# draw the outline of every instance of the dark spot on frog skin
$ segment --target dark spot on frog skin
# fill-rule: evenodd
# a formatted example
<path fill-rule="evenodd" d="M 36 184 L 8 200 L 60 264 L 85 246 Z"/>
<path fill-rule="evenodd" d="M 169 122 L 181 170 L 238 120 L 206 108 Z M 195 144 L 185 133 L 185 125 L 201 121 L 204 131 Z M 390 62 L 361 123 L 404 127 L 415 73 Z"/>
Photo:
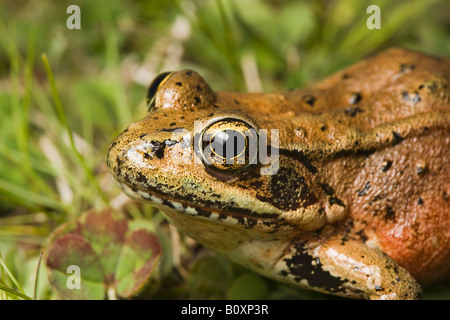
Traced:
<path fill-rule="evenodd" d="M 385 219 L 392 221 L 395 220 L 395 212 L 391 206 L 390 205 L 386 205 L 385 210 L 385 216 L 384 214 Z"/>
<path fill-rule="evenodd" d="M 147 180 L 145 176 L 141 173 L 139 172 L 136 178 L 136 181 L 139 182 L 146 182 Z"/>
<path fill-rule="evenodd" d="M 437 88 L 436 82 L 434 81 L 426 83 L 420 85 L 418 88 L 420 90 L 421 90 L 425 88 L 429 89 L 430 92 L 435 93 Z"/>
<path fill-rule="evenodd" d="M 149 159 L 152 155 L 156 156 L 158 159 L 162 159 L 164 156 L 164 154 L 166 146 L 170 146 L 169 147 L 174 145 L 179 142 L 172 140 L 165 140 L 163 144 L 158 141 L 151 141 L 149 145 L 149 146 L 151 150 L 150 152 L 145 154 L 145 158 Z"/>
<path fill-rule="evenodd" d="M 308 133 L 306 129 L 302 127 L 299 127 L 295 129 L 295 131 L 296 135 L 300 136 L 304 138 L 306 138 L 308 135 Z"/>
<path fill-rule="evenodd" d="M 219 106 L 215 105 L 213 105 L 213 108 L 217 108 L 215 109 L 221 108 Z"/>
<path fill-rule="evenodd" d="M 310 172 L 315 175 L 318 171 L 316 167 L 312 165 L 311 161 L 308 158 L 304 153 L 303 151 L 298 150 L 294 150 L 282 149 L 283 148 L 279 149 L 279 154 L 282 155 L 289 157 L 298 161 Z"/>
<path fill-rule="evenodd" d="M 380 200 L 384 199 L 388 196 L 387 195 L 383 193 L 384 194 L 378 194 L 368 203 L 371 205 L 376 202 Z"/>
<path fill-rule="evenodd" d="M 302 98 L 303 101 L 312 107 L 313 107 L 316 100 L 316 97 L 315 97 L 311 95 L 304 95 Z"/>
<path fill-rule="evenodd" d="M 131 181 L 130 177 L 128 173 L 126 173 L 122 175 L 125 181 L 129 183 L 131 183 Z"/>
<path fill-rule="evenodd" d="M 398 132 L 392 131 L 393 136 L 392 143 L 394 146 L 398 144 L 404 140 L 404 139 Z"/>
<path fill-rule="evenodd" d="M 334 204 L 336 204 L 340 206 L 345 207 L 345 206 L 344 202 L 335 195 L 335 191 L 334 190 L 330 185 L 323 183 L 320 184 L 320 185 L 326 195 L 330 196 L 329 198 L 329 202 L 330 206 Z"/>
<path fill-rule="evenodd" d="M 403 73 L 408 73 L 412 71 L 415 67 L 415 65 L 405 63 L 400 65 L 400 72 Z"/>
<path fill-rule="evenodd" d="M 418 206 L 419 205 L 423 205 L 424 203 L 423 199 L 420 197 L 419 197 L 417 201 Z"/>
<path fill-rule="evenodd" d="M 336 157 L 344 157 L 356 155 L 364 156 L 368 157 L 377 151 L 375 147 L 370 147 L 368 148 L 356 148 L 351 150 L 347 150 L 343 149 L 338 151 L 333 155 Z"/>
<path fill-rule="evenodd" d="M 416 170 L 417 175 L 423 175 L 428 171 L 428 167 L 426 165 L 422 164 L 418 164 Z"/>
<path fill-rule="evenodd" d="M 443 197 L 444 201 L 448 202 L 449 201 L 449 197 L 446 190 L 445 192 L 444 190 L 443 195 Z"/>
<path fill-rule="evenodd" d="M 350 108 L 346 108 L 344 112 L 345 112 L 345 114 L 351 117 L 354 117 L 356 114 L 364 112 L 365 111 L 358 107 L 348 107 Z"/>
<path fill-rule="evenodd" d="M 361 241 L 364 242 L 366 242 L 368 239 L 367 235 L 365 234 L 364 230 L 361 230 L 355 233 L 355 234 L 359 236 Z M 361 257 L 364 258 L 364 256 Z"/>
<path fill-rule="evenodd" d="M 334 204 L 336 204 L 340 206 L 345 208 L 345 205 L 343 201 L 337 197 L 335 196 L 329 198 L 329 202 L 330 206 Z"/>
<path fill-rule="evenodd" d="M 251 218 L 247 217 L 246 219 L 245 217 L 244 226 L 247 228 L 252 228 L 257 224 L 258 220 L 254 218 Z"/>
<path fill-rule="evenodd" d="M 331 196 L 333 196 L 335 193 L 334 189 L 329 185 L 325 183 L 320 183 L 320 185 L 326 195 Z"/>
<path fill-rule="evenodd" d="M 259 195 L 257 195 L 257 198 L 262 201 L 271 203 L 274 206 L 283 210 L 294 210 L 300 207 L 306 207 L 312 205 L 318 201 L 316 196 L 310 189 L 304 177 L 298 175 L 298 174 L 294 169 L 283 167 L 278 170 L 277 174 L 272 176 L 269 185 L 270 192 L 271 196 L 270 197 Z"/>
<path fill-rule="evenodd" d="M 345 74 L 342 74 L 342 79 L 347 79 L 351 77 L 346 73 L 343 73 Z"/>
<path fill-rule="evenodd" d="M 201 103 L 201 99 L 199 97 L 195 96 L 194 99 L 194 100 L 196 104 L 200 104 Z"/>
<path fill-rule="evenodd" d="M 187 72 L 185 73 L 187 76 L 191 76 L 192 75 L 192 71 L 191 70 L 187 70 L 189 71 L 185 71 Z"/>
<path fill-rule="evenodd" d="M 402 97 L 405 101 L 409 101 L 415 104 L 422 100 L 421 99 L 417 91 L 413 91 L 415 92 L 412 94 L 410 94 L 406 91 L 402 91 Z"/>
<path fill-rule="evenodd" d="M 196 89 L 198 92 L 202 92 L 202 89 L 200 85 L 196 85 Z"/>
<path fill-rule="evenodd" d="M 170 126 L 175 126 L 176 124 L 176 122 L 172 122 L 171 124 L 170 122 Z"/>
<path fill-rule="evenodd" d="M 322 132 L 326 130 L 326 125 L 324 125 L 320 127 L 320 129 Z"/>
<path fill-rule="evenodd" d="M 262 187 L 263 183 L 262 181 L 257 180 L 255 181 L 254 181 L 250 184 L 254 187 L 252 188 L 259 189 Z"/>
<path fill-rule="evenodd" d="M 182 86 L 182 82 L 177 82 L 174 84 L 180 87 Z"/>
<path fill-rule="evenodd" d="M 358 92 L 354 92 L 350 98 L 349 101 L 350 104 L 355 104 L 359 102 L 360 100 L 361 102 L 362 97 L 360 93 Z"/>
<path fill-rule="evenodd" d="M 358 196 L 365 196 L 370 188 L 370 181 L 367 181 L 362 189 L 358 190 L 357 193 Z"/>
<path fill-rule="evenodd" d="M 163 146 L 162 148 L 158 148 L 154 153 L 155 155 L 158 159 L 162 159 L 164 156 L 164 150 L 165 146 L 163 143 L 162 147 Z"/>
<path fill-rule="evenodd" d="M 151 158 L 151 154 L 147 153 L 144 153 L 144 158 L 148 160 L 152 159 Z"/>
<path fill-rule="evenodd" d="M 159 132 L 173 132 L 178 130 L 182 130 L 184 128 L 180 127 L 175 127 L 177 128 L 164 128 L 159 130 Z"/>
<path fill-rule="evenodd" d="M 380 286 L 379 285 L 375 285 L 374 287 L 376 292 L 384 291 L 386 289 L 384 289 Z"/>
<path fill-rule="evenodd" d="M 304 243 L 299 243 L 294 246 L 295 253 L 293 253 L 291 258 L 284 259 L 288 270 L 281 271 L 281 275 L 286 276 L 291 274 L 296 282 L 299 282 L 304 279 L 308 280 L 308 285 L 312 287 L 321 288 L 334 293 L 339 292 L 345 292 L 343 284 L 349 280 L 334 277 L 327 271 L 323 270 L 322 265 L 319 258 L 313 257 L 304 247 Z"/>
<path fill-rule="evenodd" d="M 382 165 L 381 170 L 382 168 L 382 172 L 386 172 L 387 171 L 391 168 L 393 162 L 390 160 L 385 160 Z"/>

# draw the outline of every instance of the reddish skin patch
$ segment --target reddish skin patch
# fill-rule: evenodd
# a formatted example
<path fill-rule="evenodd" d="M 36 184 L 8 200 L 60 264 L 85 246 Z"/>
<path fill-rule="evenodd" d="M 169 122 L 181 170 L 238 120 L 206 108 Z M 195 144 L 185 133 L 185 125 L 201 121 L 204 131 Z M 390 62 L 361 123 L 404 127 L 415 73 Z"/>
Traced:
<path fill-rule="evenodd" d="M 450 223 L 448 218 L 450 215 L 450 209 L 444 199 L 439 196 L 439 189 L 434 192 L 430 192 L 421 196 L 424 204 L 412 206 L 417 208 L 417 213 L 420 213 L 417 219 L 403 219 L 403 221 L 398 222 L 396 228 L 390 223 L 382 223 L 377 233 L 382 246 L 387 254 L 394 258 L 400 265 L 404 267 L 421 283 L 425 285 L 436 281 L 437 279 L 445 277 L 450 271 L 450 265 L 447 258 L 450 257 Z M 445 229 L 441 226 L 447 226 Z"/>

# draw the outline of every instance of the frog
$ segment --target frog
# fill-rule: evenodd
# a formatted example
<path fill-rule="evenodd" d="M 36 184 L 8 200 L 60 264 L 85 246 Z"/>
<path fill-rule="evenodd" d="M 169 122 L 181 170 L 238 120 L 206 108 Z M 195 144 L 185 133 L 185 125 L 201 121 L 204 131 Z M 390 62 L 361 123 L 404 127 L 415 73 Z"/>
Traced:
<path fill-rule="evenodd" d="M 110 145 L 106 160 L 108 168 L 121 190 L 132 199 L 152 205 L 161 210 L 178 230 L 204 246 L 255 272 L 279 282 L 344 298 L 380 300 L 422 299 L 422 287 L 450 278 L 450 60 L 403 48 L 391 48 L 366 57 L 311 86 L 278 92 L 246 92 L 214 91 L 201 75 L 190 69 L 162 73 L 154 79 L 147 91 L 148 114 L 130 125 Z"/>

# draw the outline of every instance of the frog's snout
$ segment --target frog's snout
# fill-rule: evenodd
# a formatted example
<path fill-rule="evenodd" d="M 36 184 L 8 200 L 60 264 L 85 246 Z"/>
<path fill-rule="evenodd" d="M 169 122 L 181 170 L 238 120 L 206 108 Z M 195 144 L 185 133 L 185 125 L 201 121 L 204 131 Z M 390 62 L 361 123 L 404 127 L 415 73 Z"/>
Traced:
<path fill-rule="evenodd" d="M 161 130 L 157 130 L 153 132 L 146 132 L 141 128 L 135 131 L 131 125 L 110 144 L 106 163 L 110 171 L 116 180 L 123 182 L 132 187 L 146 187 L 157 183 L 157 179 L 167 176 L 178 170 L 182 170 L 183 165 L 189 165 L 192 161 L 191 139 L 189 133 L 185 130 L 178 132 L 161 132 Z"/>

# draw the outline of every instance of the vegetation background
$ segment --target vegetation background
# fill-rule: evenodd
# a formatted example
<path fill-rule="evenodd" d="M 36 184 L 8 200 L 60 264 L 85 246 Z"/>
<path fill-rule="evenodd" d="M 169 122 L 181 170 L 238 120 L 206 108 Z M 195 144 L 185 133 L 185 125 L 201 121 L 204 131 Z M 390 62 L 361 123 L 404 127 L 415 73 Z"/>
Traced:
<path fill-rule="evenodd" d="M 123 196 L 113 182 L 105 167 L 105 156 L 109 142 L 132 122 L 145 114 L 146 87 L 157 74 L 163 71 L 190 68 L 197 70 L 215 90 L 275 91 L 308 85 L 368 55 L 393 46 L 400 46 L 450 58 L 450 2 L 437 0 L 381 1 L 342 0 L 338 1 L 238 0 L 94 1 L 27 1 L 5 0 L 0 2 L 0 299 L 27 299 L 33 296 L 42 299 L 56 299 L 58 295 L 48 282 L 43 266 L 36 273 L 39 257 L 51 233 L 58 225 L 76 218 L 87 209 L 104 207 L 114 202 L 124 201 Z M 179 298 L 327 299 L 332 297 L 295 289 L 268 280 L 239 267 L 200 247 L 168 226 L 161 214 L 151 208 L 129 205 L 129 216 L 149 218 L 157 226 L 165 254 L 160 269 L 150 285 L 137 298 L 166 299 Z M 366 8 L 373 3 L 381 7 L 381 30 L 368 30 Z M 426 289 L 425 299 L 450 299 L 450 283 L 441 283 Z M 73 3 L 81 8 L 81 30 L 69 30 L 65 23 L 70 15 L 65 9 Z"/>

